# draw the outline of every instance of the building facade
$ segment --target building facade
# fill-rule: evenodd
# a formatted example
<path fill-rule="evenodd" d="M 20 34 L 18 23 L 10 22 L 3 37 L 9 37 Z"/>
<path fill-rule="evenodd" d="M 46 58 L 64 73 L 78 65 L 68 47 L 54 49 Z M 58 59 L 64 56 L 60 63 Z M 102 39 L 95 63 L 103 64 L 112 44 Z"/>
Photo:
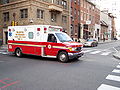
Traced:
<path fill-rule="evenodd" d="M 97 38 L 95 39 L 99 41 L 100 39 L 100 29 L 101 31 L 100 24 L 100 11 L 99 7 L 96 6 L 95 9 L 95 28 L 93 38 Z"/>
<path fill-rule="evenodd" d="M 108 40 L 109 34 L 108 35 L 109 29 L 109 22 L 108 13 L 107 13 L 103 11 L 101 11 L 100 14 L 100 23 L 101 27 L 100 38 L 102 40 Z"/>
<path fill-rule="evenodd" d="M 40 25 L 52 25 L 61 26 L 63 27 L 63 31 L 69 34 L 70 34 L 70 18 L 69 20 L 70 14 L 69 10 L 70 8 L 70 1 L 68 0 L 0 0 L 0 21 L 1 19 L 0 26 L 0 34 L 1 32 L 0 38 L 3 39 L 3 44 L 7 44 L 7 27 L 13 25 Z"/>

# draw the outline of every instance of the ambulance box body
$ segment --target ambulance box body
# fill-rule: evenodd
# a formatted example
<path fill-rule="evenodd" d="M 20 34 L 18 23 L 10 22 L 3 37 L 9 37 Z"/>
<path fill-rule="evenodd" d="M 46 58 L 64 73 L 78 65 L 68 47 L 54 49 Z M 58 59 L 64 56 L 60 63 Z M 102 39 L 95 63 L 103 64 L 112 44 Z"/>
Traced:
<path fill-rule="evenodd" d="M 62 62 L 66 62 L 70 59 L 78 58 L 82 56 L 83 55 L 82 50 L 83 45 L 81 43 L 75 42 L 65 33 L 62 32 L 62 27 L 58 26 L 44 25 L 30 25 L 26 26 L 9 26 L 8 29 L 8 51 L 11 52 L 15 53 L 16 56 L 21 57 L 23 53 L 24 54 L 27 54 L 40 56 L 45 57 L 53 57 L 57 58 Z"/>

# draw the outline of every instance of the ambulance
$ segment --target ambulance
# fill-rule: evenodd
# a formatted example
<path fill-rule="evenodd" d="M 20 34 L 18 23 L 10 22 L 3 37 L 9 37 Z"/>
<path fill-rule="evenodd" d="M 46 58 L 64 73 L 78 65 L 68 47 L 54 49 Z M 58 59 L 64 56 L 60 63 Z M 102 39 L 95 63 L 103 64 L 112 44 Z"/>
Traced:
<path fill-rule="evenodd" d="M 66 33 L 62 32 L 63 28 L 59 26 L 43 25 L 29 25 L 27 26 L 9 26 L 8 29 L 8 51 L 14 53 L 17 57 L 21 57 L 23 54 L 38 55 L 36 56 L 49 57 L 58 58 L 59 61 L 63 62 L 67 62 L 71 59 L 76 59 L 82 56 L 83 54 L 82 49 L 83 45 L 81 43 L 75 42 L 69 37 Z"/>

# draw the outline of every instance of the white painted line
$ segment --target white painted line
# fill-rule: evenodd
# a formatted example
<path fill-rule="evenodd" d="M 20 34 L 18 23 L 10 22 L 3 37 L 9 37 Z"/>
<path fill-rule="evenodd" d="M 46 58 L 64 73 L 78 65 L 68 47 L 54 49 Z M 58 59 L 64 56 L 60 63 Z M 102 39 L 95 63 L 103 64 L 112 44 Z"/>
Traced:
<path fill-rule="evenodd" d="M 93 51 L 91 50 L 87 50 L 82 52 L 84 52 L 85 53 Z"/>
<path fill-rule="evenodd" d="M 110 75 L 109 74 L 106 78 L 106 79 L 116 81 L 120 82 L 120 76 Z"/>
<path fill-rule="evenodd" d="M 115 68 L 112 72 L 116 73 L 120 73 L 120 70 L 116 69 Z"/>
<path fill-rule="evenodd" d="M 120 65 L 118 65 L 117 68 L 120 68 Z"/>
<path fill-rule="evenodd" d="M 4 54 L 9 54 L 7 53 L 1 53 Z"/>
<path fill-rule="evenodd" d="M 120 90 L 120 88 L 108 85 L 104 84 L 103 84 L 96 90 Z"/>
<path fill-rule="evenodd" d="M 93 52 L 89 53 L 91 54 L 96 54 L 102 52 L 100 51 L 95 51 Z"/>
<path fill-rule="evenodd" d="M 105 52 L 100 55 L 102 55 L 106 56 L 110 54 L 112 52 Z"/>

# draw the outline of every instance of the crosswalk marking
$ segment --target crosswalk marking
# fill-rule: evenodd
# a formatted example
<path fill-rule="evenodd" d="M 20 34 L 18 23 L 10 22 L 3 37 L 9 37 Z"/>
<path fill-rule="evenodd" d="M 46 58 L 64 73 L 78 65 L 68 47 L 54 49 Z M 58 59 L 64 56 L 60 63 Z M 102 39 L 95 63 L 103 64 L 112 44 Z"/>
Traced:
<path fill-rule="evenodd" d="M 95 49 L 90 49 L 86 50 L 88 49 L 83 49 L 84 54 L 85 53 L 88 53 L 93 55 L 98 54 L 104 56 L 106 56 L 112 53 L 113 52 L 105 50 Z"/>
<path fill-rule="evenodd" d="M 105 56 L 110 54 L 112 52 L 105 52 L 100 55 L 104 55 Z"/>
<path fill-rule="evenodd" d="M 96 90 L 120 90 L 120 88 L 108 85 L 104 84 L 103 84 Z"/>
<path fill-rule="evenodd" d="M 118 65 L 117 68 L 120 68 L 120 65 Z"/>
<path fill-rule="evenodd" d="M 109 85 L 104 83 L 100 85 L 97 89 L 98 90 L 120 90 L 120 87 L 115 87 L 117 86 Z M 113 75 L 109 74 L 106 78 L 106 80 L 111 80 L 111 82 L 113 82 L 120 83 L 120 76 Z M 120 73 L 120 68 L 119 70 L 120 66 L 120 62 L 119 65 L 116 66 L 117 69 L 115 69 L 112 71 L 115 75 L 115 73 Z"/>
<path fill-rule="evenodd" d="M 94 51 L 89 54 L 96 54 L 102 52 L 100 51 Z"/>
<path fill-rule="evenodd" d="M 85 53 L 93 51 L 91 50 L 87 50 L 82 52 L 84 52 Z"/>
<path fill-rule="evenodd" d="M 120 82 L 120 76 L 110 75 L 109 74 L 106 78 L 106 79 L 116 81 Z"/>
<path fill-rule="evenodd" d="M 120 73 L 120 70 L 116 69 L 115 68 L 112 72 L 116 73 Z"/>

